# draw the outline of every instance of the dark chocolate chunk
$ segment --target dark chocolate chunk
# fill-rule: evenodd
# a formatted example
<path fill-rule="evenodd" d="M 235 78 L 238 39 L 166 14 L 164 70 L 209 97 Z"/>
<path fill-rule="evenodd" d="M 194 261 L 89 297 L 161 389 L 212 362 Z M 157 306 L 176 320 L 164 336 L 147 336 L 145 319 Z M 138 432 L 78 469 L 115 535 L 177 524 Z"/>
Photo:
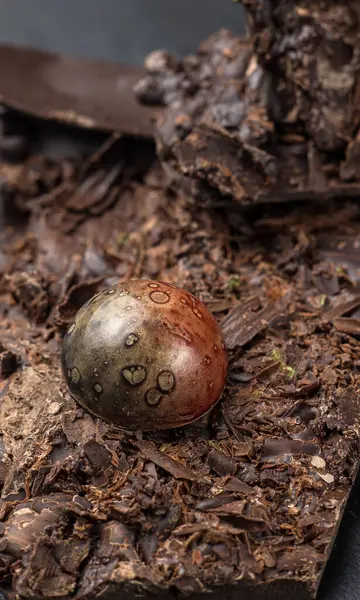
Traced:
<path fill-rule="evenodd" d="M 134 89 L 142 101 L 167 107 L 155 126 L 159 156 L 168 170 L 186 189 L 190 188 L 198 200 L 216 203 L 223 197 L 245 205 L 253 203 L 295 201 L 306 199 L 328 202 L 332 198 L 351 197 L 359 193 L 359 178 L 356 166 L 359 153 L 358 127 L 360 122 L 359 103 L 359 58 L 357 52 L 359 29 L 357 10 L 353 1 L 334 10 L 333 3 L 317 0 L 300 7 L 294 2 L 244 2 L 250 36 L 246 41 L 222 30 L 201 44 L 196 54 L 175 62 L 159 61 L 155 73 L 146 65 L 147 75 Z"/>
<path fill-rule="evenodd" d="M 0 100 L 5 105 L 32 115 L 84 128 L 111 131 L 139 136 L 152 137 L 153 121 L 157 112 L 135 102 L 132 90 L 141 73 L 141 69 L 114 63 L 61 56 L 53 53 L 10 45 L 0 44 L 0 60 L 3 67 L 0 76 Z"/>
<path fill-rule="evenodd" d="M 15 354 L 12 350 L 4 348 L 0 341 L 0 379 L 5 379 L 15 372 L 20 365 L 20 357 Z"/>
<path fill-rule="evenodd" d="M 222 476 L 230 474 L 233 475 L 236 473 L 237 468 L 236 463 L 223 454 L 214 449 L 208 454 L 208 463 L 215 473 Z"/>

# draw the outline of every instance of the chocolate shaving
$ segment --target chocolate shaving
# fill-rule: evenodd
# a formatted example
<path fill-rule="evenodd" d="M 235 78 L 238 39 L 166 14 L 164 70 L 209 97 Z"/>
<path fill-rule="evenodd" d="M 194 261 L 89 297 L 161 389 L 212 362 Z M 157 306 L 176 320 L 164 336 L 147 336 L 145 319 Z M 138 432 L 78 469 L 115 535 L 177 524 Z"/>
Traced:
<path fill-rule="evenodd" d="M 261 455 L 261 461 L 264 462 L 270 461 L 274 459 L 288 455 L 306 454 L 307 455 L 314 456 L 318 454 L 320 449 L 318 445 L 312 443 L 304 442 L 297 440 L 273 439 L 266 439 L 263 445 Z"/>
<path fill-rule="evenodd" d="M 356 335 L 360 335 L 360 319 L 356 318 L 346 317 L 338 317 L 333 320 L 334 327 L 339 331 L 343 333 Z"/>
<path fill-rule="evenodd" d="M 225 455 L 223 453 L 219 452 L 215 449 L 212 449 L 208 456 L 208 463 L 213 470 L 219 475 L 223 476 L 228 474 L 235 475 L 237 468 L 236 463 L 230 459 Z"/>
<path fill-rule="evenodd" d="M 153 555 L 156 551 L 160 540 L 165 540 L 177 525 L 181 517 L 182 511 L 180 506 L 172 506 L 165 517 L 158 522 L 151 534 L 142 539 L 140 543 L 141 550 L 146 562 L 149 563 Z"/>
<path fill-rule="evenodd" d="M 103 288 L 104 277 L 103 276 L 77 284 L 70 288 L 63 300 L 58 306 L 57 313 L 54 318 L 57 325 L 61 331 L 64 331 L 67 326 L 71 323 L 77 311 L 99 291 Z"/>
<path fill-rule="evenodd" d="M 158 466 L 168 472 L 177 479 L 183 479 L 194 480 L 198 479 L 197 474 L 187 467 L 176 460 L 160 451 L 150 442 L 143 440 L 137 440 L 135 445 L 139 447 L 145 458 L 153 462 Z"/>
<path fill-rule="evenodd" d="M 354 297 L 335 305 L 335 306 L 326 312 L 323 317 L 324 321 L 330 322 L 334 321 L 334 319 L 352 311 L 360 306 L 360 295 L 356 294 Z"/>
<path fill-rule="evenodd" d="M 210 509 L 219 507 L 228 504 L 232 499 L 231 495 L 222 493 L 212 498 L 206 499 L 198 503 L 195 508 L 199 511 L 206 511 Z"/>
<path fill-rule="evenodd" d="M 234 492 L 248 494 L 253 492 L 254 491 L 252 487 L 248 485 L 236 477 L 229 477 L 227 480 L 221 487 L 225 492 Z"/>
<path fill-rule="evenodd" d="M 243 529 L 245 531 L 263 531 L 266 527 L 266 523 L 261 519 L 251 517 L 246 515 L 244 510 L 246 501 L 234 501 L 215 508 L 209 508 L 208 512 L 214 513 L 218 515 L 220 519 L 228 522 L 235 526 L 235 527 Z"/>
<path fill-rule="evenodd" d="M 281 314 L 281 309 L 279 305 L 269 304 L 260 310 L 254 313 L 254 307 L 258 306 L 258 300 L 254 298 L 233 308 L 221 322 L 221 327 L 225 343 L 228 349 L 233 349 L 240 346 L 243 346 L 250 342 L 254 337 L 267 328 L 273 319 Z"/>

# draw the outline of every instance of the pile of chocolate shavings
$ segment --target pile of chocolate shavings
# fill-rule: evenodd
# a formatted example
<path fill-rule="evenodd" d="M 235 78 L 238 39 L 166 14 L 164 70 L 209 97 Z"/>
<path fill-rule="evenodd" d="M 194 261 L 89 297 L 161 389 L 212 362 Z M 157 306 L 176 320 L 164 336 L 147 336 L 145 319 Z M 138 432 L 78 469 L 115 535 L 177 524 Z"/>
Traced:
<path fill-rule="evenodd" d="M 358 205 L 350 202 L 322 212 L 319 206 L 274 208 L 246 213 L 199 206 L 196 201 L 168 187 L 150 142 L 109 138 L 88 149 L 87 156 L 46 158 L 46 152 L 30 155 L 16 166 L 23 179 L 14 178 L 9 161 L 2 164 L 4 192 L 3 219 L 8 225 L 1 234 L 0 361 L 7 351 L 17 357 L 10 370 L 0 372 L 0 488 L 0 574 L 10 591 L 8 597 L 93 599 L 101 593 L 164 592 L 202 592 L 236 584 L 236 590 L 267 594 L 265 583 L 281 597 L 281 585 L 298 586 L 303 596 L 313 598 L 357 469 L 359 457 L 359 324 Z M 179 431 L 138 435 L 119 430 L 84 412 L 71 399 L 61 377 L 59 355 L 62 333 L 80 305 L 106 284 L 135 277 L 154 277 L 185 287 L 208 305 L 221 323 L 230 358 L 227 386 L 222 400 L 208 419 Z M 102 158 L 117 148 L 112 162 Z M 103 207 L 93 214 L 92 206 Z"/>

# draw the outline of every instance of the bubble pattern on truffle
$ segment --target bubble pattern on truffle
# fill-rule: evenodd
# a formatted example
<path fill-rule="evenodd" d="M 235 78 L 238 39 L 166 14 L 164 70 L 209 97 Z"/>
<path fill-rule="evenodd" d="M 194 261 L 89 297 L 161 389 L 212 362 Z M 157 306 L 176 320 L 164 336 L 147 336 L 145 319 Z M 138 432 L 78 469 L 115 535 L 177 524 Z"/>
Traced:
<path fill-rule="evenodd" d="M 172 372 L 168 371 L 164 371 L 159 374 L 157 381 L 158 381 L 158 385 L 161 391 L 166 392 L 168 392 L 172 390 L 174 386 L 175 382 L 175 378 Z"/>
<path fill-rule="evenodd" d="M 147 403 L 151 406 L 153 406 L 157 405 L 160 401 L 162 397 L 162 395 L 160 391 L 155 388 L 152 388 L 147 391 L 146 395 L 146 399 Z"/>
<path fill-rule="evenodd" d="M 169 302 L 170 298 L 169 294 L 165 292 L 161 291 L 155 291 L 150 294 L 151 301 L 152 299 L 155 303 L 164 304 L 168 302 Z"/>
<path fill-rule="evenodd" d="M 71 369 L 71 380 L 73 384 L 78 385 L 80 381 L 81 377 L 79 370 L 75 367 Z"/>
<path fill-rule="evenodd" d="M 138 335 L 134 333 L 132 333 L 128 335 L 125 341 L 125 346 L 130 347 L 132 347 L 139 339 Z"/>
<path fill-rule="evenodd" d="M 93 387 L 94 390 L 96 394 L 101 394 L 103 390 L 103 389 L 100 383 L 95 383 Z"/>
<path fill-rule="evenodd" d="M 135 385 L 139 385 L 145 380 L 146 376 L 146 367 L 139 365 L 131 366 L 126 368 L 122 370 L 122 375 L 130 384 Z"/>

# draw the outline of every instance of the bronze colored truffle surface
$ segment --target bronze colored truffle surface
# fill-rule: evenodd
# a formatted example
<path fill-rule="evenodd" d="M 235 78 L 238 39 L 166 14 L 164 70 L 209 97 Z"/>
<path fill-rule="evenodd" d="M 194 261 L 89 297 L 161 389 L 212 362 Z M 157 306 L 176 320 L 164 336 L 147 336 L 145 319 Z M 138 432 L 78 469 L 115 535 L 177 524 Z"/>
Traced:
<path fill-rule="evenodd" d="M 225 384 L 227 368 L 227 355 L 218 324 L 206 307 L 190 293 L 166 283 L 146 280 L 133 280 L 125 283 L 120 283 L 99 293 L 80 309 L 65 335 L 62 350 L 62 366 L 64 375 L 72 396 L 89 411 L 105 420 L 132 430 L 152 430 L 178 427 L 195 420 L 210 410 L 220 397 Z"/>

